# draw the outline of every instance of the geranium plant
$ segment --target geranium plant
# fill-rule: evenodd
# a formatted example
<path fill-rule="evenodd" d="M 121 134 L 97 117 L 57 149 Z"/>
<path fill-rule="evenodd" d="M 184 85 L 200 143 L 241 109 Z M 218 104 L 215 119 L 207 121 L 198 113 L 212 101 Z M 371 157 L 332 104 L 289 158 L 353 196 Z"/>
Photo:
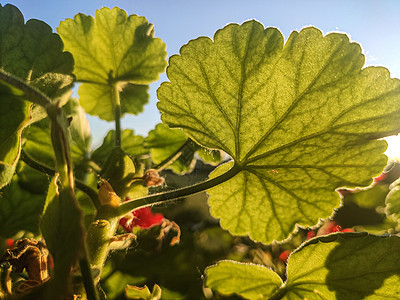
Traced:
<path fill-rule="evenodd" d="M 235 297 L 254 299 L 394 299 L 400 296 L 400 240 L 397 235 L 399 212 L 399 167 L 397 162 L 388 162 L 384 152 L 387 145 L 383 138 L 400 132 L 400 83 L 383 67 L 365 67 L 361 48 L 344 34 L 332 33 L 324 36 L 317 28 L 309 27 L 293 32 L 286 41 L 278 29 L 265 26 L 254 20 L 228 25 L 216 32 L 213 38 L 200 37 L 183 46 L 178 55 L 171 56 L 167 67 L 166 45 L 154 35 L 154 26 L 143 17 L 129 14 L 118 8 L 101 8 L 94 17 L 81 14 L 61 22 L 55 34 L 43 21 L 31 20 L 25 22 L 21 13 L 14 5 L 0 6 L 0 141 L 0 234 L 4 241 L 4 253 L 1 258 L 1 296 L 5 298 L 38 299 L 115 299 L 122 291 L 126 299 L 193 299 Z M 162 122 L 146 137 L 137 136 L 132 129 L 123 129 L 120 119 L 126 113 L 139 114 L 148 100 L 148 86 L 166 70 L 169 81 L 161 84 L 157 93 Z M 200 201 L 194 195 L 207 191 L 210 215 L 197 222 L 175 214 L 170 211 L 152 212 L 150 208 L 187 198 L 186 202 L 173 204 L 177 209 Z M 84 113 L 115 123 L 115 129 L 109 132 L 99 148 L 91 150 L 89 126 Z M 71 96 L 73 84 L 79 84 L 78 99 Z"/>

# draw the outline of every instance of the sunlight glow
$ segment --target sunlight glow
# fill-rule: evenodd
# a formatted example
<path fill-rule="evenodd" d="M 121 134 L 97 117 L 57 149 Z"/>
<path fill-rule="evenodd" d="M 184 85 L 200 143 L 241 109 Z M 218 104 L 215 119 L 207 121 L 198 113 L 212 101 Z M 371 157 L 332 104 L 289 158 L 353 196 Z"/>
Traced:
<path fill-rule="evenodd" d="M 400 135 L 396 135 L 398 136 L 391 136 L 384 139 L 388 142 L 388 147 L 385 153 L 389 158 L 400 158 Z"/>

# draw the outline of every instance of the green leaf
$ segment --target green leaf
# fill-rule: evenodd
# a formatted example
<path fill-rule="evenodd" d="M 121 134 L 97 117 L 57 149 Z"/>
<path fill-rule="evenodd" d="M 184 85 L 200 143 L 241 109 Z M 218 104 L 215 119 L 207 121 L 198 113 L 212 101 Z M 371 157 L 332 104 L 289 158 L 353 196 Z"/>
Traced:
<path fill-rule="evenodd" d="M 153 292 L 150 292 L 150 291 L 146 285 L 142 288 L 140 288 L 135 286 L 127 285 L 125 290 L 125 294 L 128 299 L 138 299 L 153 300 L 157 300 L 161 299 L 161 295 L 162 291 L 160 287 L 156 284 L 155 284 L 153 288 Z"/>
<path fill-rule="evenodd" d="M 71 140 L 71 155 L 76 172 L 79 168 L 84 169 L 89 156 L 90 148 L 90 138 L 91 140 L 89 124 L 83 109 L 79 106 L 79 102 L 72 97 L 63 108 L 65 111 L 67 116 L 72 118 L 69 128 Z M 51 141 L 49 119 L 47 118 L 30 126 L 25 130 L 23 135 L 26 140 L 25 144 L 23 148 L 26 154 L 33 159 L 42 164 L 54 169 L 55 156 L 52 143 Z"/>
<path fill-rule="evenodd" d="M 130 156 L 135 157 L 143 155 L 148 153 L 148 150 L 144 148 L 143 144 L 144 138 L 138 135 L 135 135 L 133 130 L 126 129 L 122 131 L 121 138 L 122 139 L 121 144 L 122 149 Z M 93 152 L 90 158 L 102 167 L 103 165 L 113 150 L 115 146 L 115 130 L 110 130 L 104 139 L 102 145 Z"/>
<path fill-rule="evenodd" d="M 224 295 L 228 295 L 235 293 L 249 299 L 263 299 L 273 294 L 282 284 L 282 279 L 274 272 L 272 270 L 260 265 L 241 263 L 230 261 L 220 261 L 217 264 L 206 269 L 206 286 L 219 292 Z"/>
<path fill-rule="evenodd" d="M 73 61 L 72 57 L 69 53 L 63 52 L 63 45 L 58 35 L 53 33 L 50 27 L 43 22 L 36 20 L 29 20 L 24 25 L 24 19 L 21 13 L 15 6 L 8 4 L 0 7 L 0 69 L 35 87 L 54 100 L 65 101 L 65 95 L 71 88 L 73 79 L 72 75 Z M 45 116 L 43 109 L 33 108 L 33 104 L 21 100 L 27 100 L 22 91 L 0 81 L 0 103 L 4 113 L 0 117 L 0 174 L 0 189 L 11 180 L 18 161 L 21 147 L 21 136 L 23 129 L 31 123 Z"/>
<path fill-rule="evenodd" d="M 386 214 L 389 216 L 393 215 L 397 220 L 398 221 L 400 221 L 400 186 L 398 186 L 393 188 L 387 196 L 386 201 Z"/>
<path fill-rule="evenodd" d="M 400 238 L 396 236 L 375 236 L 364 233 L 339 233 L 313 239 L 303 245 L 290 255 L 287 267 L 287 281 L 282 285 L 279 276 L 266 267 L 230 262 L 225 262 L 222 266 L 218 264 L 207 269 L 207 278 L 206 285 L 224 294 L 235 293 L 250 299 L 257 299 L 261 296 L 270 299 L 388 299 L 397 299 L 400 294 L 400 279 L 398 275 L 400 268 Z M 243 282 L 236 278 L 235 273 L 239 278 L 244 277 Z M 230 271 L 233 265 L 235 267 L 234 271 Z M 264 278 L 258 274 L 265 274 Z M 265 289 L 270 286 L 269 291 Z M 255 276 L 260 276 L 260 280 Z"/>
<path fill-rule="evenodd" d="M 166 56 L 165 45 L 160 39 L 152 37 L 154 33 L 153 26 L 145 18 L 134 15 L 127 16 L 125 11 L 116 7 L 112 9 L 104 8 L 96 11 L 95 18 L 81 14 L 76 15 L 74 20 L 68 19 L 62 22 L 58 28 L 58 32 L 63 39 L 66 49 L 73 54 L 75 61 L 75 68 L 74 72 L 78 80 L 83 82 L 79 90 L 81 102 L 87 113 L 97 115 L 104 120 L 113 120 L 115 104 L 111 98 L 113 85 L 117 84 L 122 93 L 121 98 L 122 112 L 137 114 L 143 110 L 143 105 L 148 102 L 147 85 L 158 79 L 159 73 L 163 72 L 166 66 Z"/>
<path fill-rule="evenodd" d="M 17 90 L 0 83 L 0 102 L 4 113 L 0 114 L 0 189 L 10 182 L 12 178 L 19 159 L 21 147 L 21 134 L 24 127 L 28 124 L 30 117 L 31 104 L 22 100 Z"/>
<path fill-rule="evenodd" d="M 383 210 L 385 206 L 385 199 L 387 198 L 389 191 L 389 185 L 383 182 L 378 182 L 367 188 L 350 190 L 341 190 L 342 198 L 342 204 L 335 212 L 333 216 L 334 221 L 338 223 L 343 228 L 348 228 L 356 226 L 355 230 L 359 232 L 364 231 L 375 234 L 380 234 L 387 233 L 397 227 L 398 223 L 392 216 L 387 216 Z"/>
<path fill-rule="evenodd" d="M 150 150 L 152 161 L 157 165 L 163 162 L 169 158 L 172 160 L 174 155 L 181 151 L 181 155 L 167 167 L 175 171 L 177 173 L 181 173 L 189 171 L 193 166 L 194 158 L 194 154 L 197 148 L 195 144 L 186 143 L 188 139 L 186 135 L 183 131 L 175 129 L 171 129 L 167 126 L 163 124 L 158 124 L 155 129 L 150 131 L 144 142 L 144 146 Z"/>
<path fill-rule="evenodd" d="M 96 115 L 105 120 L 109 121 L 114 120 L 114 113 L 115 104 L 111 101 L 112 97 L 112 87 L 106 85 L 86 83 L 81 85 L 78 91 L 82 105 L 87 113 L 92 115 Z M 144 86 L 128 84 L 122 89 L 120 96 L 121 98 L 121 115 L 127 113 L 138 114 L 143 111 L 143 106 L 148 103 L 149 98 L 148 91 L 148 86 Z"/>
<path fill-rule="evenodd" d="M 265 243 L 285 239 L 297 225 L 315 225 L 319 218 L 327 218 L 340 202 L 335 189 L 342 186 L 353 187 L 370 185 L 372 177 L 380 173 L 386 164 L 387 158 L 383 155 L 387 142 L 377 139 L 400 132 L 400 80 L 390 79 L 387 69 L 370 67 L 363 69 L 364 57 L 358 44 L 351 43 L 345 34 L 331 33 L 324 37 L 318 29 L 311 27 L 292 33 L 283 47 L 283 35 L 275 28 L 265 28 L 257 21 L 248 21 L 241 25 L 231 24 L 216 32 L 214 40 L 204 37 L 193 40 L 181 48 L 180 55 L 171 56 L 167 74 L 170 82 L 163 83 L 158 90 L 158 107 L 162 114 L 162 121 L 172 127 L 180 127 L 195 141 L 208 148 L 221 149 L 232 157 L 236 166 L 241 172 L 232 179 L 210 190 L 210 203 L 212 215 L 221 219 L 221 225 L 233 233 L 241 235 L 249 234 L 251 238 Z M 227 165 L 218 168 L 214 176 L 227 171 Z"/>
<path fill-rule="evenodd" d="M 38 224 L 45 200 L 45 195 L 35 194 L 23 188 L 20 184 L 20 179 L 16 174 L 12 181 L 9 185 L 2 189 L 0 196 L 0 236 L 6 238 L 10 238 L 20 231 L 27 231 L 37 235 L 39 232 Z"/>
<path fill-rule="evenodd" d="M 78 100 L 74 98 L 71 98 L 64 107 L 67 116 L 72 118 L 69 128 L 70 128 L 72 144 L 71 151 L 71 156 L 76 159 L 79 158 L 83 159 L 88 156 L 91 147 L 90 145 L 91 139 L 90 128 L 89 123 L 86 117 L 85 111 L 83 109 L 80 105 Z"/>
<path fill-rule="evenodd" d="M 71 266 L 76 262 L 77 256 L 81 245 L 82 239 L 81 212 L 73 195 L 69 189 L 63 189 L 59 190 L 57 184 L 58 176 L 55 176 L 50 183 L 43 214 L 40 224 L 42 234 L 46 241 L 47 246 L 54 259 L 54 267 L 55 277 L 59 285 L 64 286 L 67 284 L 67 279 L 69 275 Z"/>
<path fill-rule="evenodd" d="M 180 130 L 175 129 L 171 129 L 167 126 L 163 124 L 158 124 L 155 129 L 150 131 L 148 137 L 145 138 L 144 143 L 145 147 L 150 149 L 152 160 L 155 164 L 160 165 L 171 160 L 172 164 L 165 166 L 171 169 L 178 174 L 188 172 L 193 169 L 195 162 L 195 153 L 197 152 L 202 159 L 207 162 L 216 163 L 221 161 L 221 151 L 210 150 L 202 147 L 190 140 L 185 133 Z M 174 157 L 179 154 L 178 158 Z"/>
<path fill-rule="evenodd" d="M 60 38 L 57 34 L 53 33 L 51 27 L 41 21 L 33 19 L 29 20 L 24 25 L 24 19 L 20 11 L 13 5 L 8 4 L 3 7 L 0 6 L 0 34 L 2 47 L 0 53 L 1 60 L 0 67 L 4 70 L 34 86 L 51 98 L 60 100 L 65 98 L 65 94 L 70 90 L 72 83 L 73 58 L 71 54 L 63 51 L 63 44 Z"/>

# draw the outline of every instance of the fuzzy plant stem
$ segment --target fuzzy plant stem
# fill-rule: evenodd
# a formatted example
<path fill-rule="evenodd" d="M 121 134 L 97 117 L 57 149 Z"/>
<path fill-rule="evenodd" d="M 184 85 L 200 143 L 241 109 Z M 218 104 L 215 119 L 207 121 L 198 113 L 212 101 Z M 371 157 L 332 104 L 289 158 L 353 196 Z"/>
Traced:
<path fill-rule="evenodd" d="M 122 136 L 120 120 L 121 118 L 121 110 L 120 95 L 117 82 L 116 84 L 115 82 L 113 85 L 112 91 L 113 99 L 112 98 L 115 108 L 115 147 L 117 147 L 121 148 L 121 142 Z"/>
<path fill-rule="evenodd" d="M 174 200 L 198 193 L 204 191 L 220 184 L 232 178 L 241 171 L 241 167 L 235 165 L 226 172 L 216 177 L 194 185 L 187 187 L 170 191 L 154 194 L 144 197 L 125 202 L 114 208 L 110 207 L 105 207 L 99 211 L 98 218 L 105 219 L 110 219 L 123 216 L 133 210 L 143 207 L 155 205 Z"/>

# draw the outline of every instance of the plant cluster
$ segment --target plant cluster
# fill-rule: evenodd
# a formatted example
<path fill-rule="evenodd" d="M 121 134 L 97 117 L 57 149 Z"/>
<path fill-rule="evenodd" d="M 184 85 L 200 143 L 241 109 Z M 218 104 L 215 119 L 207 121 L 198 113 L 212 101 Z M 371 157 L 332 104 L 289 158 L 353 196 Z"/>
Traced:
<path fill-rule="evenodd" d="M 345 34 L 333 33 L 324 36 L 317 28 L 309 27 L 291 33 L 286 42 L 278 29 L 264 26 L 255 20 L 228 25 L 216 32 L 213 38 L 200 37 L 182 46 L 179 54 L 171 56 L 168 63 L 165 43 L 154 37 L 154 26 L 143 17 L 128 14 L 119 8 L 101 8 L 94 17 L 81 14 L 61 22 L 55 34 L 45 22 L 33 19 L 26 21 L 15 5 L 0 6 L 0 166 L 0 236 L 4 242 L 0 273 L 0 297 L 8 299 L 217 299 L 242 297 L 252 299 L 398 299 L 400 295 L 400 239 L 398 235 L 400 214 L 400 167 L 397 161 L 388 161 L 384 154 L 387 144 L 382 138 L 400 133 L 400 80 L 391 78 L 384 67 L 364 67 L 364 57 L 358 44 L 351 42 Z M 123 127 L 120 118 L 125 114 L 139 114 L 149 99 L 148 88 L 166 70 L 169 81 L 162 83 L 157 92 L 162 122 L 144 138 Z M 115 130 L 111 130 L 97 149 L 91 150 L 91 136 L 86 113 L 115 123 Z M 72 97 L 73 84 L 79 84 L 78 99 Z"/>

